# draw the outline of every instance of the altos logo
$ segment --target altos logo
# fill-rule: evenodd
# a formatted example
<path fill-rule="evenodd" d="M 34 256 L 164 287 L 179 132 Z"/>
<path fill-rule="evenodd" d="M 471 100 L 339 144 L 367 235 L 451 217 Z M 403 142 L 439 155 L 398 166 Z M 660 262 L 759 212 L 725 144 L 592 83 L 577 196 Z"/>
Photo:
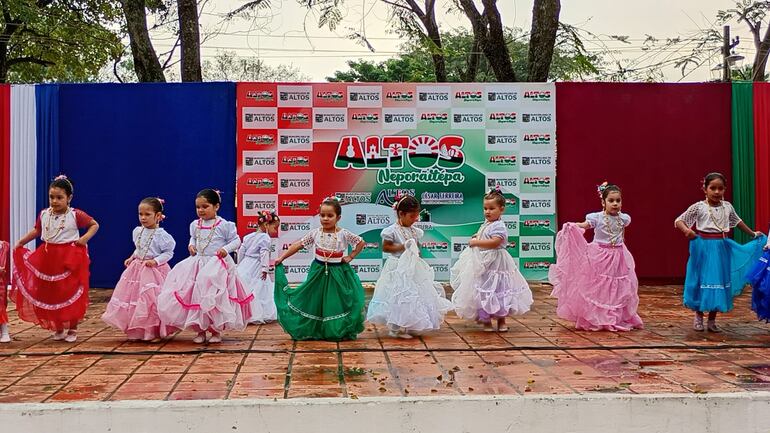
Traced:
<path fill-rule="evenodd" d="M 307 179 L 280 179 L 280 188 L 311 188 L 312 184 L 311 180 Z"/>
<path fill-rule="evenodd" d="M 552 161 L 552 157 L 548 156 L 529 157 L 525 156 L 526 157 L 522 157 L 522 165 L 528 166 L 533 165 L 531 166 L 542 165 L 551 165 Z"/>
<path fill-rule="evenodd" d="M 525 227 L 540 228 L 550 228 L 551 226 L 551 221 L 547 219 L 540 219 L 538 220 L 526 220 L 522 223 Z"/>
<path fill-rule="evenodd" d="M 522 207 L 526 209 L 537 209 L 541 208 L 546 209 L 551 207 L 551 200 L 545 199 L 522 199 Z"/>
<path fill-rule="evenodd" d="M 508 231 L 516 231 L 518 227 L 518 222 L 514 220 L 505 220 L 504 223 Z"/>
<path fill-rule="evenodd" d="M 514 188 L 518 186 L 518 178 L 488 178 L 487 181 L 487 188 L 494 188 L 498 186 L 502 188 Z"/>
<path fill-rule="evenodd" d="M 357 136 L 345 136 L 340 139 L 334 163 L 335 168 L 345 170 L 350 168 L 359 170 L 372 169 L 378 170 L 377 179 L 378 185 L 393 184 L 397 187 L 404 183 L 438 183 L 447 186 L 453 183 L 463 183 L 466 177 L 458 169 L 464 165 L 465 157 L 463 150 L 464 138 L 458 135 L 448 135 L 437 138 L 427 135 L 419 135 L 414 137 L 404 136 L 370 136 L 362 140 Z M 417 171 L 405 171 L 408 166 Z"/>
<path fill-rule="evenodd" d="M 532 186 L 537 187 L 547 187 L 551 185 L 552 180 L 550 176 L 528 176 L 523 179 L 523 184 Z"/>
<path fill-rule="evenodd" d="M 244 159 L 246 167 L 253 167 L 268 166 L 275 165 L 275 157 L 254 157 L 246 156 Z"/>
<path fill-rule="evenodd" d="M 378 194 L 374 203 L 387 206 L 392 206 L 394 202 L 395 197 L 398 196 L 408 195 L 415 196 L 416 193 L 414 189 L 382 189 Z"/>
<path fill-rule="evenodd" d="M 444 92 L 419 92 L 418 97 L 419 101 L 449 101 L 449 94 Z"/>
<path fill-rule="evenodd" d="M 379 120 L 379 113 L 359 113 L 357 114 L 353 114 L 351 117 L 352 120 L 357 121 L 364 123 L 377 123 Z"/>
<path fill-rule="evenodd" d="M 508 135 L 490 134 L 487 138 L 487 144 L 491 145 L 495 145 L 516 144 L 518 141 L 518 136 L 514 134 L 515 135 Z"/>
<path fill-rule="evenodd" d="M 517 92 L 496 92 L 490 91 L 487 95 L 487 99 L 492 102 L 497 101 L 507 101 L 512 102 L 518 100 L 518 96 Z"/>
<path fill-rule="evenodd" d="M 275 135 L 271 134 L 249 134 L 246 136 L 246 140 L 248 143 L 260 145 L 271 145 L 275 144 Z"/>
<path fill-rule="evenodd" d="M 274 207 L 275 203 L 273 201 L 261 200 L 245 200 L 245 206 L 246 210 L 251 210 L 259 211 L 266 210 L 271 211 L 275 210 Z"/>
<path fill-rule="evenodd" d="M 306 265 L 284 265 L 284 270 L 287 275 L 305 275 L 309 273 L 310 267 Z"/>
<path fill-rule="evenodd" d="M 263 178 L 259 179 L 255 178 L 249 178 L 246 183 L 249 185 L 259 189 L 272 189 L 275 185 L 274 179 L 268 178 Z"/>
<path fill-rule="evenodd" d="M 308 135 L 281 135 L 280 140 L 280 144 L 287 145 L 306 145 L 311 143 L 311 137 Z"/>
<path fill-rule="evenodd" d="M 422 113 L 419 120 L 422 121 L 435 124 L 444 124 L 448 122 L 449 118 L 448 113 Z"/>
<path fill-rule="evenodd" d="M 443 252 L 448 251 L 449 247 L 449 242 L 421 242 L 420 247 L 429 251 L 434 251 Z"/>
<path fill-rule="evenodd" d="M 526 113 L 522 115 L 522 122 L 526 123 L 545 122 L 551 122 L 552 118 L 552 114 L 547 113 L 537 114 L 528 114 Z"/>
<path fill-rule="evenodd" d="M 526 269 L 537 270 L 548 270 L 552 263 L 543 261 L 539 261 L 537 262 L 528 262 L 524 263 L 523 267 Z"/>
<path fill-rule="evenodd" d="M 525 144 L 540 145 L 548 145 L 552 144 L 552 139 L 551 134 L 525 134 L 523 137 L 523 141 Z"/>
<path fill-rule="evenodd" d="M 370 203 L 372 194 L 371 192 L 336 192 L 334 195 L 340 199 L 340 204 Z"/>
<path fill-rule="evenodd" d="M 314 117 L 315 122 L 319 124 L 328 123 L 340 123 L 345 122 L 345 115 L 341 113 L 316 113 Z"/>
<path fill-rule="evenodd" d="M 310 165 L 310 161 L 309 157 L 303 156 L 283 156 L 281 160 L 281 164 L 287 165 L 291 167 L 306 167 Z"/>
<path fill-rule="evenodd" d="M 376 274 L 381 272 L 381 266 L 374 264 L 352 264 L 352 267 L 355 272 L 359 274 L 372 273 Z"/>
<path fill-rule="evenodd" d="M 550 91 L 543 91 L 532 90 L 528 91 L 525 91 L 523 97 L 525 101 L 542 102 L 547 102 L 551 100 L 552 96 Z"/>
<path fill-rule="evenodd" d="M 489 114 L 489 120 L 494 121 L 500 123 L 515 123 L 518 115 L 514 112 L 495 112 Z"/>
<path fill-rule="evenodd" d="M 509 249 L 514 250 L 517 248 L 517 245 L 515 241 L 511 241 L 507 243 L 505 248 Z"/>
<path fill-rule="evenodd" d="M 434 272 L 438 274 L 446 273 L 449 272 L 449 266 L 448 264 L 440 263 L 430 263 L 431 268 L 433 268 Z"/>
<path fill-rule="evenodd" d="M 259 123 L 276 122 L 276 113 L 245 113 L 244 118 L 246 123 Z"/>
<path fill-rule="evenodd" d="M 453 114 L 453 123 L 480 123 L 484 121 L 484 117 L 482 114 L 472 113 L 464 113 L 460 114 Z"/>
<path fill-rule="evenodd" d="M 415 120 L 415 115 L 409 113 L 397 114 L 393 114 L 389 113 L 384 115 L 384 119 L 385 123 L 413 123 Z"/>
<path fill-rule="evenodd" d="M 310 101 L 310 95 L 308 92 L 300 91 L 295 92 L 285 91 L 280 91 L 279 94 L 279 99 L 282 101 Z"/>
<path fill-rule="evenodd" d="M 310 208 L 310 202 L 306 200 L 284 200 L 280 203 L 282 207 L 291 209 L 292 210 L 306 210 Z"/>
<path fill-rule="evenodd" d="M 327 101 L 341 101 L 344 97 L 344 93 L 337 91 L 327 91 L 325 92 L 317 92 L 316 97 L 319 99 Z"/>
<path fill-rule="evenodd" d="M 349 97 L 350 101 L 380 101 L 380 92 L 364 92 L 354 91 L 350 90 Z"/>
<path fill-rule="evenodd" d="M 500 166 L 515 166 L 517 161 L 516 155 L 493 155 L 495 156 L 490 156 L 489 161 L 490 164 L 494 164 Z"/>
<path fill-rule="evenodd" d="M 522 247 L 522 251 L 529 251 L 548 252 L 552 250 L 552 244 L 548 242 L 522 242 L 521 249 Z"/>
<path fill-rule="evenodd" d="M 454 98 L 463 102 L 478 102 L 482 101 L 483 95 L 481 91 L 459 91 L 455 93 Z"/>
<path fill-rule="evenodd" d="M 286 121 L 297 124 L 307 124 L 310 120 L 308 115 L 304 113 L 283 113 L 280 120 Z"/>
<path fill-rule="evenodd" d="M 297 223 L 287 222 L 280 222 L 280 229 L 282 232 L 297 231 L 309 231 L 311 228 L 311 224 L 308 222 Z"/>
<path fill-rule="evenodd" d="M 386 93 L 385 97 L 390 100 L 398 102 L 410 102 L 414 100 L 414 92 L 410 91 L 405 92 L 397 91 L 391 91 Z"/>
<path fill-rule="evenodd" d="M 274 101 L 274 93 L 271 91 L 266 90 L 262 91 L 246 91 L 246 98 L 251 99 L 258 101 Z"/>
<path fill-rule="evenodd" d="M 369 243 L 365 243 L 363 249 L 366 250 L 377 250 L 380 248 L 380 244 L 376 242 L 367 242 Z"/>
<path fill-rule="evenodd" d="M 356 225 L 391 225 L 391 215 L 376 215 L 360 214 L 356 214 Z"/>

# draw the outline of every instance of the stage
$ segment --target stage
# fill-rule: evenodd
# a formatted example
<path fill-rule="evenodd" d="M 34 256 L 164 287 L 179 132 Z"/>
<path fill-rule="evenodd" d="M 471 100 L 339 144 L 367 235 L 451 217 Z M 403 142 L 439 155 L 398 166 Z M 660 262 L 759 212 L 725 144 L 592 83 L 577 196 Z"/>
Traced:
<path fill-rule="evenodd" d="M 383 331 L 368 323 L 358 340 L 346 342 L 292 342 L 277 324 L 250 326 L 243 332 L 226 334 L 222 344 L 204 346 L 192 343 L 193 333 L 183 332 L 170 341 L 159 344 L 126 342 L 122 334 L 106 327 L 99 319 L 111 291 L 92 290 L 92 304 L 75 344 L 52 341 L 48 332 L 19 322 L 14 311 L 10 312 L 13 343 L 0 345 L 0 403 L 32 403 L 135 400 L 185 400 L 280 399 L 338 397 L 351 399 L 378 397 L 629 394 L 724 393 L 770 390 L 770 327 L 756 320 L 749 307 L 750 293 L 737 297 L 734 312 L 718 317 L 723 333 L 699 333 L 691 330 L 692 314 L 681 306 L 681 286 L 640 286 L 640 312 L 647 329 L 623 333 L 601 332 L 579 332 L 555 316 L 555 300 L 549 297 L 550 286 L 534 285 L 535 310 L 511 321 L 508 333 L 486 333 L 477 325 L 449 316 L 442 330 L 415 340 L 399 340 L 387 337 Z"/>

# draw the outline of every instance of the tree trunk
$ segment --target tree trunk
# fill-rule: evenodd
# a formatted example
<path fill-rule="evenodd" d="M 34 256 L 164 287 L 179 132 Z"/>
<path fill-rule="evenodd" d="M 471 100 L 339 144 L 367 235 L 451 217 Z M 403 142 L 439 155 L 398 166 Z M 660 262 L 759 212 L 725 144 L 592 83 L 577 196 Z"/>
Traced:
<path fill-rule="evenodd" d="M 181 78 L 183 82 L 198 82 L 202 81 L 201 59 L 200 52 L 199 18 L 197 4 L 197 0 L 177 0 L 181 46 Z"/>
<path fill-rule="evenodd" d="M 560 6 L 560 0 L 535 0 L 533 8 L 528 57 L 528 81 L 533 82 L 544 82 L 548 80 L 554 49 L 559 22 Z"/>
<path fill-rule="evenodd" d="M 134 67 L 137 77 L 140 82 L 166 82 L 160 62 L 152 45 L 147 26 L 147 19 L 144 0 L 121 0 L 121 5 L 126 19 L 134 65 Z"/>
<path fill-rule="evenodd" d="M 435 0 L 425 0 L 425 13 L 422 20 L 427 32 L 427 35 L 434 45 L 433 50 L 435 50 L 432 56 L 434 66 L 434 70 L 437 82 L 447 82 L 447 77 L 444 52 L 439 28 L 435 16 Z"/>
<path fill-rule="evenodd" d="M 488 30 L 488 35 L 486 42 L 483 46 L 483 50 L 494 71 L 496 78 L 499 82 L 513 82 L 517 81 L 512 61 L 507 46 L 503 27 L 499 12 L 496 5 L 496 0 L 481 0 L 484 7 L 484 16 L 487 22 Z"/>
<path fill-rule="evenodd" d="M 752 81 L 762 82 L 765 81 L 765 74 L 768 57 L 770 53 L 770 25 L 768 25 L 763 38 L 757 49 L 754 60 L 752 71 Z"/>
<path fill-rule="evenodd" d="M 480 39 L 478 35 L 474 35 L 474 39 L 471 50 L 466 65 L 466 70 L 461 75 L 462 81 L 467 82 L 474 82 L 476 79 L 480 58 Z"/>

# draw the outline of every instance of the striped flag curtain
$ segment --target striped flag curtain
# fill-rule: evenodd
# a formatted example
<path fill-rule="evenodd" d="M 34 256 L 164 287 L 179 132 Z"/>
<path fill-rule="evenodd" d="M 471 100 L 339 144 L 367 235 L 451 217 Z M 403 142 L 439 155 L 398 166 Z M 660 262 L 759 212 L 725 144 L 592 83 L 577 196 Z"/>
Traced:
<path fill-rule="evenodd" d="M 755 178 L 754 123 L 753 90 L 751 82 L 734 82 L 732 86 L 732 158 L 733 176 L 731 190 L 735 209 L 749 227 L 755 227 Z M 741 231 L 735 231 L 735 239 L 744 244 L 750 237 Z"/>
<path fill-rule="evenodd" d="M 766 231 L 770 225 L 770 83 L 754 83 L 753 88 L 754 107 L 755 167 L 756 172 L 755 179 L 755 188 L 756 224 L 762 231 Z"/>

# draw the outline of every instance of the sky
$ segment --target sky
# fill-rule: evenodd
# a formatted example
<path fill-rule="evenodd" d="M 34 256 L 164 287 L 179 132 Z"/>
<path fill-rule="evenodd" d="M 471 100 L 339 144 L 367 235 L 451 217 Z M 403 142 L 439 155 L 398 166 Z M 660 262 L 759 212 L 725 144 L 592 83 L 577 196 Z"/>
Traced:
<path fill-rule="evenodd" d="M 346 70 L 346 60 L 363 59 L 381 61 L 396 55 L 402 40 L 389 30 L 393 27 L 388 21 L 389 7 L 380 0 L 345 0 L 346 14 L 341 25 L 333 32 L 326 28 L 318 29 L 316 17 L 298 5 L 296 0 L 271 0 L 272 9 L 260 12 L 251 19 L 234 19 L 223 23 L 223 15 L 246 2 L 242 0 L 209 0 L 202 9 L 201 22 L 205 33 L 217 33 L 204 42 L 202 52 L 203 60 L 214 57 L 221 50 L 235 51 L 239 56 L 258 57 L 270 65 L 293 65 L 313 81 L 323 81 L 336 70 Z M 644 38 L 649 34 L 661 39 L 672 37 L 691 39 L 703 30 L 713 28 L 721 32 L 721 25 L 716 22 L 716 11 L 734 6 L 733 0 L 562 0 L 560 20 L 598 35 L 586 45 L 589 50 L 612 49 L 608 60 L 634 60 L 639 66 L 677 56 L 693 47 L 695 40 L 658 52 L 655 56 L 641 49 Z M 530 30 L 533 1 L 515 0 L 498 0 L 503 25 Z M 688 70 L 686 77 L 676 68 L 668 67 L 663 70 L 666 81 L 706 81 L 719 77 L 711 69 L 721 62 L 719 48 L 713 46 L 713 56 L 695 70 Z M 733 34 L 742 37 L 736 52 L 746 56 L 746 64 L 751 62 L 755 49 L 743 23 L 730 23 Z M 455 13 L 446 14 L 447 4 L 439 1 L 439 20 L 442 30 L 464 27 L 468 29 L 467 18 Z M 173 44 L 175 39 L 170 35 L 155 33 L 153 39 L 157 52 L 167 51 Z M 374 47 L 375 53 L 344 36 L 353 31 L 364 33 Z M 629 44 L 614 40 L 609 35 L 624 35 L 629 37 Z"/>

